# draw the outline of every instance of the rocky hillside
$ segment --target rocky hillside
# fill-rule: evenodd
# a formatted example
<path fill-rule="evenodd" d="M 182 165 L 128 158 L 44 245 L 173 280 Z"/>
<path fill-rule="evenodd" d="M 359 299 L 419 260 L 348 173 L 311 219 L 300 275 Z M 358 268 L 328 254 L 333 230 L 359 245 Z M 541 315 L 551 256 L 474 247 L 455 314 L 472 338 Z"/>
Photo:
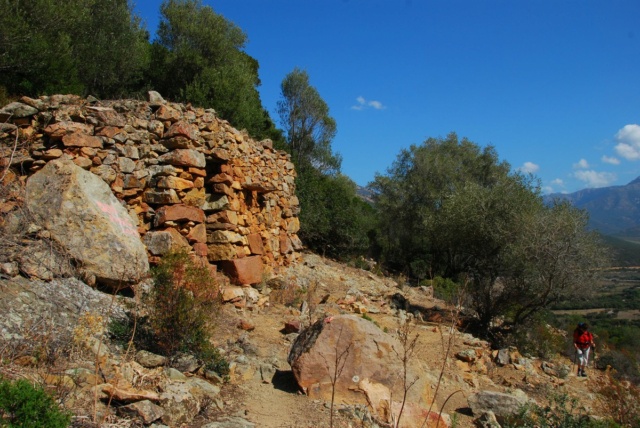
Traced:
<path fill-rule="evenodd" d="M 217 118 L 214 112 L 166 102 L 152 92 L 148 101 L 100 101 L 69 96 L 25 98 L 0 110 L 0 193 L 0 376 L 11 379 L 25 379 L 48 390 L 73 416 L 73 427 L 327 427 L 335 427 L 498 426 L 529 402 L 547 403 L 553 392 L 578 398 L 580 412 L 592 416 L 605 414 L 597 395 L 607 376 L 593 369 L 588 379 L 575 377 L 570 359 L 560 356 L 551 361 L 522 356 L 516 349 L 492 349 L 490 344 L 465 333 L 459 311 L 434 298 L 430 287 L 409 288 L 390 279 L 300 252 L 293 166 L 285 153 L 274 151 L 268 141 L 256 142 Z M 218 373 L 188 348 L 166 357 L 139 348 L 131 338 L 143 330 L 144 319 L 152 310 L 146 297 L 154 288 L 147 269 L 173 249 L 185 249 L 193 262 L 210 273 L 221 269 L 227 277 L 218 276 L 212 293 L 218 303 L 206 314 L 213 348 L 229 365 L 229 373 Z M 134 326 L 123 338 L 118 329 L 129 321 Z M 167 305 L 161 315 L 173 313 L 175 308 Z"/>
<path fill-rule="evenodd" d="M 7 315 L 0 320 L 2 362 L 0 372 L 3 376 L 27 378 L 38 384 L 47 385 L 75 415 L 74 426 L 98 426 L 91 421 L 103 421 L 101 426 L 208 427 L 328 427 L 332 373 L 336 356 L 344 356 L 344 368 L 336 379 L 336 426 L 384 427 L 401 409 L 404 344 L 403 332 L 417 341 L 407 360 L 408 379 L 413 383 L 401 417 L 402 427 L 417 427 L 429 414 L 430 426 L 481 426 L 496 426 L 474 420 L 503 420 L 528 401 L 545 404 L 551 395 L 565 393 L 578 399 L 580 412 L 591 415 L 602 414 L 597 392 L 606 377 L 601 371 L 589 370 L 589 378 L 578 378 L 572 371 L 572 360 L 561 356 L 552 361 L 521 356 L 516 349 L 492 350 L 489 343 L 477 339 L 457 327 L 456 312 L 432 296 L 430 288 L 405 288 L 393 281 L 307 253 L 300 262 L 262 286 L 259 294 L 268 298 L 264 305 L 232 303 L 223 306 L 217 323 L 215 344 L 232 364 L 227 382 L 188 357 L 170 362 L 156 355 L 124 349 L 110 342 L 105 332 L 108 318 L 120 317 L 136 303 L 134 298 L 107 296 L 74 279 L 46 282 L 16 277 L 0 280 L 0 310 Z M 51 357 L 44 362 L 35 356 L 46 347 Z"/>

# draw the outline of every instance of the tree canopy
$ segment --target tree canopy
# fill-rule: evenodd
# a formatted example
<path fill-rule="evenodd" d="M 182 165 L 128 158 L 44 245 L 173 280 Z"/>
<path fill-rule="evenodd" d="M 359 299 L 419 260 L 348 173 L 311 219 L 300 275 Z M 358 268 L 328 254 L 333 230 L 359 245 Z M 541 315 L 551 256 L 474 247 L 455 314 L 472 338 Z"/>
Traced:
<path fill-rule="evenodd" d="M 0 62 L 1 84 L 10 95 L 24 94 L 33 96 L 55 93 L 65 93 L 92 94 L 99 97 L 113 97 L 128 94 L 138 89 L 143 83 L 143 74 L 148 64 L 148 35 L 132 12 L 132 7 L 127 0 L 71 0 L 63 2 L 48 0 L 3 0 L 0 18 Z"/>
<path fill-rule="evenodd" d="M 302 170 L 310 166 L 323 173 L 332 173 L 339 172 L 341 164 L 341 157 L 332 151 L 331 142 L 337 131 L 336 121 L 329 115 L 329 108 L 316 89 L 310 83 L 307 71 L 296 68 L 283 79 L 281 86 L 281 98 L 277 108 L 281 124 L 285 132 L 289 149 L 298 168 Z"/>
<path fill-rule="evenodd" d="M 135 13 L 129 0 L 71 0 L 64 2 L 49 0 L 2 0 L 3 12 L 0 19 L 0 94 L 37 96 L 58 93 L 90 94 L 100 98 L 117 98 L 139 94 L 149 89 L 155 89 L 171 100 L 215 109 L 220 116 L 239 128 L 245 128 L 255 138 L 272 138 L 278 147 L 282 144 L 282 132 L 277 129 L 261 102 L 259 94 L 258 62 L 243 51 L 247 38 L 240 28 L 197 0 L 164 0 L 160 7 L 161 17 L 156 39 L 150 44 L 148 33 Z"/>
<path fill-rule="evenodd" d="M 430 138 L 422 144 L 402 151 L 386 175 L 378 175 L 373 185 L 379 216 L 383 256 L 389 264 L 417 278 L 439 275 L 467 283 L 468 306 L 474 310 L 481 325 L 487 326 L 499 316 L 509 323 L 521 323 L 551 303 L 588 287 L 587 279 L 595 274 L 602 261 L 596 236 L 586 230 L 586 214 L 565 204 L 546 206 L 532 177 L 510 172 L 509 164 L 500 161 L 493 147 L 482 148 L 466 139 L 459 140 L 455 133 L 443 138 Z"/>
<path fill-rule="evenodd" d="M 171 99 L 192 103 L 199 106 L 214 108 L 218 114 L 240 128 L 246 128 L 250 134 L 258 138 L 278 136 L 267 112 L 262 106 L 257 88 L 260 84 L 258 73 L 258 62 L 243 51 L 248 37 L 241 29 L 208 6 L 203 6 L 199 0 L 165 0 L 161 6 L 161 20 L 159 26 L 157 39 L 152 45 L 153 62 L 150 72 L 152 82 L 155 88 Z"/>

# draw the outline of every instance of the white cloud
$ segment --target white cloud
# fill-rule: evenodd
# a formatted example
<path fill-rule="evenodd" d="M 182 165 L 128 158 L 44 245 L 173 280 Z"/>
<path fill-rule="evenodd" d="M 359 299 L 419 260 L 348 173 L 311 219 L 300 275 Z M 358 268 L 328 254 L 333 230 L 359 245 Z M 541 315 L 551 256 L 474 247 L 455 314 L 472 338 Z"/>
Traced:
<path fill-rule="evenodd" d="M 356 98 L 357 104 L 352 106 L 351 109 L 356 110 L 362 110 L 366 105 L 366 100 L 361 96 L 360 96 Z"/>
<path fill-rule="evenodd" d="M 615 137 L 618 143 L 615 147 L 616 152 L 622 157 L 628 160 L 640 160 L 640 125 L 634 124 L 628 124 L 618 131 Z"/>
<path fill-rule="evenodd" d="M 549 185 L 542 187 L 542 191 L 544 194 L 561 193 L 567 193 L 564 189 L 564 182 L 562 179 L 556 178 L 549 183 Z"/>
<path fill-rule="evenodd" d="M 352 106 L 351 109 L 356 110 L 362 110 L 369 107 L 378 110 L 382 110 L 386 108 L 380 101 L 374 100 L 367 101 L 364 97 L 360 96 L 356 98 L 357 104 Z"/>
<path fill-rule="evenodd" d="M 589 164 L 586 159 L 582 158 L 578 163 L 573 164 L 573 168 L 576 169 L 585 169 L 589 168 Z"/>
<path fill-rule="evenodd" d="M 601 161 L 602 159 L 602 162 L 614 165 L 618 165 L 620 164 L 620 160 L 619 159 L 615 157 L 611 157 L 604 155 L 603 154 Z"/>
<path fill-rule="evenodd" d="M 587 186 L 592 188 L 605 187 L 609 185 L 617 179 L 616 175 L 612 173 L 604 172 L 599 172 L 592 170 L 582 170 L 574 172 L 574 177 L 581 181 L 587 183 Z"/>
<path fill-rule="evenodd" d="M 545 186 L 541 188 L 543 189 L 542 190 L 543 194 L 550 194 L 555 193 L 553 187 L 549 186 Z"/>
<path fill-rule="evenodd" d="M 523 173 L 530 173 L 532 174 L 538 171 L 540 167 L 536 164 L 531 162 L 525 162 L 522 166 L 518 168 L 518 172 L 519 171 Z"/>

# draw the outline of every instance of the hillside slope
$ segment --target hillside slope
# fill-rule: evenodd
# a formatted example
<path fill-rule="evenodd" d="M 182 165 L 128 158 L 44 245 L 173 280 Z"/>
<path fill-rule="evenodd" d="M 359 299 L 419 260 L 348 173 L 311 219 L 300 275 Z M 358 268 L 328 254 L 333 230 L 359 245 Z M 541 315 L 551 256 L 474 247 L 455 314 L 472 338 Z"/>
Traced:
<path fill-rule="evenodd" d="M 492 350 L 488 344 L 456 328 L 450 329 L 452 312 L 443 302 L 431 297 L 428 289 L 403 287 L 394 281 L 311 254 L 304 254 L 301 263 L 291 266 L 280 278 L 284 288 L 263 289 L 262 293 L 269 294 L 269 302 L 262 306 L 248 306 L 224 305 L 217 323 L 216 343 L 231 362 L 230 381 L 221 386 L 220 396 L 214 400 L 215 406 L 203 407 L 198 416 L 186 426 L 212 428 L 215 421 L 236 421 L 238 427 L 329 427 L 329 403 L 300 393 L 286 358 L 296 335 L 285 331 L 285 323 L 297 321 L 304 325 L 313 319 L 351 313 L 361 318 L 363 313 L 382 330 L 394 336 L 398 334 L 398 327 L 407 314 L 392 307 L 390 297 L 400 292 L 410 303 L 410 311 L 418 314 L 413 332 L 418 334 L 418 351 L 413 362 L 423 367 L 420 377 L 429 381 L 436 410 L 441 410 L 455 420 L 458 428 L 475 427 L 468 401 L 470 396 L 481 391 L 514 393 L 518 391 L 541 404 L 546 403 L 550 392 L 565 393 L 580 400 L 580 409 L 589 414 L 601 414 L 597 401 L 590 399 L 605 379 L 605 373 L 591 370 L 589 379 L 575 377 L 572 370 L 572 360 L 560 356 L 554 361 L 526 358 L 513 349 L 505 351 L 507 360 L 500 362 L 497 351 Z M 148 380 L 160 377 L 158 370 L 147 371 L 109 344 L 105 358 L 125 373 L 126 367 L 135 367 L 135 377 L 149 389 L 158 386 Z M 44 366 L 28 367 L 19 360 L 3 358 L 0 373 L 6 376 L 17 376 L 42 379 Z M 338 402 L 339 415 L 333 426 L 375 426 L 370 424 L 361 425 L 362 407 L 347 403 Z M 140 426 L 133 420 L 117 416 L 123 403 L 115 402 L 100 405 L 101 413 L 117 426 Z M 40 298 L 43 303 L 33 301 L 22 309 L 37 319 L 38 308 L 52 312 L 57 307 L 68 312 L 63 305 L 44 304 L 51 296 L 43 293 Z M 85 389 L 77 388 L 73 394 L 75 403 L 93 403 L 89 384 Z M 12 289 L 8 281 L 0 279 L 0 301 L 9 302 L 13 297 L 1 293 Z M 10 357 L 11 342 L 1 339 L 0 347 Z M 12 305 L 10 320 L 20 319 L 13 313 L 21 310 L 19 305 Z M 87 407 L 77 421 L 91 417 L 91 407 Z M 74 305 L 84 306 L 81 295 L 75 294 Z M 76 367 L 71 354 L 65 367 Z M 65 287 L 49 287 L 49 294 Z M 55 382 L 56 378 L 52 376 L 40 382 Z M 194 375 L 188 373 L 188 379 L 196 379 Z M 83 398 L 80 391 L 91 394 Z M 68 382 L 78 382 L 75 377 Z M 443 375 L 438 383 L 441 370 Z"/>

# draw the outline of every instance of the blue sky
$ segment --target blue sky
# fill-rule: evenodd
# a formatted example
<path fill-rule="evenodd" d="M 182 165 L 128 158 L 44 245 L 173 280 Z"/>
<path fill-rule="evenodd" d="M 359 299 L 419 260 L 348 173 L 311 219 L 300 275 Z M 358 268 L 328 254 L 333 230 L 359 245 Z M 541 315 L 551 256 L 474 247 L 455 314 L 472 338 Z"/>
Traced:
<path fill-rule="evenodd" d="M 544 192 L 571 192 L 584 188 L 626 184 L 640 175 L 640 0 L 563 1 L 556 0 L 202 0 L 207 5 L 240 27 L 249 36 L 245 51 L 260 62 L 261 100 L 275 121 L 281 80 L 296 67 L 305 69 L 336 120 L 339 129 L 332 148 L 343 156 L 342 171 L 360 185 L 366 185 L 378 173 L 384 173 L 403 148 L 422 143 L 427 137 L 443 137 L 452 131 L 482 146 L 494 145 L 501 159 L 510 163 L 513 169 L 534 173 L 541 181 Z M 137 0 L 136 10 L 153 34 L 158 23 L 160 0 Z"/>

